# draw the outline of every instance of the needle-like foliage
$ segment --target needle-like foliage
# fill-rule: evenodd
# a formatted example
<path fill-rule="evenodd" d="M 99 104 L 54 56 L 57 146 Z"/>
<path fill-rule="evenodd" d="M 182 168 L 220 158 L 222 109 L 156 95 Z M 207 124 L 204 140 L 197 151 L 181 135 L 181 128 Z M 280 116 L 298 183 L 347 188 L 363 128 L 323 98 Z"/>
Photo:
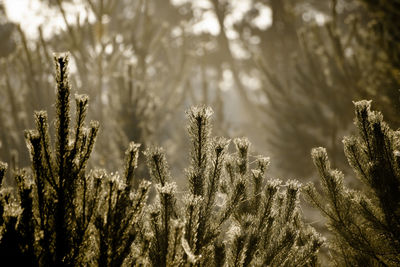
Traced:
<path fill-rule="evenodd" d="M 211 138 L 211 109 L 203 106 L 191 107 L 187 112 L 188 120 L 188 131 L 191 142 L 190 165 L 186 172 L 189 190 L 183 196 L 183 200 L 180 204 L 175 184 L 171 182 L 171 178 L 163 150 L 156 148 L 147 150 L 146 154 L 151 175 L 156 185 L 157 199 L 149 214 L 149 225 L 152 235 L 150 258 L 152 266 L 311 266 L 317 263 L 316 253 L 322 244 L 322 239 L 313 229 L 302 222 L 299 209 L 299 193 L 300 185 L 294 181 L 289 181 L 284 185 L 278 180 L 265 178 L 265 173 L 270 159 L 259 156 L 253 163 L 249 163 L 250 143 L 247 138 L 236 138 L 234 142 L 237 152 L 229 153 L 230 140 L 221 137 Z"/>
<path fill-rule="evenodd" d="M 302 222 L 298 202 L 300 184 L 291 180 L 284 184 L 278 180 L 264 178 L 270 159 L 260 156 L 250 163 L 250 142 L 245 138 L 235 138 L 234 143 L 237 151 L 229 153 L 230 140 L 211 136 L 211 109 L 203 106 L 193 107 L 187 111 L 188 121 L 188 131 L 191 142 L 190 164 L 185 173 L 188 181 L 188 190 L 179 192 L 170 172 L 164 150 L 157 147 L 146 148 L 145 154 L 150 175 L 156 191 L 156 198 L 150 203 L 146 202 L 151 183 L 139 180 L 134 176 L 138 165 L 139 145 L 131 141 L 125 154 L 125 166 L 123 174 L 111 173 L 101 169 L 88 170 L 87 164 L 93 150 L 100 123 L 92 121 L 86 128 L 85 119 L 88 108 L 88 96 L 76 95 L 75 125 L 71 124 L 70 99 L 71 90 L 68 78 L 68 54 L 57 54 L 55 58 L 56 70 L 56 98 L 55 141 L 51 140 L 47 113 L 43 111 L 34 112 L 36 128 L 25 133 L 32 164 L 31 172 L 12 167 L 10 171 L 16 182 L 16 190 L 2 185 L 0 192 L 0 255 L 3 259 L 11 257 L 18 266 L 227 266 L 313 266 L 317 261 L 316 255 L 322 243 L 320 236 Z M 0 182 L 2 182 L 8 165 L 0 162 Z"/>
<path fill-rule="evenodd" d="M 400 260 L 400 156 L 399 151 L 400 139 L 400 133 L 391 129 L 383 120 L 382 113 L 370 110 L 371 102 L 363 100 L 355 103 L 355 124 L 359 132 L 358 136 L 347 137 L 343 140 L 345 153 L 349 163 L 357 176 L 365 186 L 363 191 L 355 191 L 348 188 L 343 184 L 344 175 L 339 171 L 331 169 L 325 148 L 317 148 L 312 151 L 312 156 L 321 178 L 321 183 L 324 193 L 322 197 L 311 184 L 306 187 L 305 191 L 309 201 L 317 207 L 328 220 L 329 229 L 334 233 L 334 239 L 330 241 L 333 258 L 339 266 L 400 266 Z"/>
<path fill-rule="evenodd" d="M 76 95 L 76 118 L 75 127 L 71 127 L 70 106 L 70 95 L 71 91 L 68 78 L 68 54 L 58 54 L 54 57 L 56 68 L 56 137 L 53 149 L 50 138 L 47 112 L 41 111 L 35 112 L 36 129 L 26 131 L 25 135 L 32 162 L 32 174 L 19 170 L 12 171 L 17 183 L 17 194 L 12 194 L 12 190 L 3 188 L 1 192 L 1 225 L 2 229 L 1 254 L 5 257 L 15 256 L 22 265 L 55 266 L 79 266 L 96 263 L 102 266 L 120 266 L 132 251 L 131 246 L 138 236 L 139 219 L 146 201 L 147 192 L 149 187 L 147 183 L 142 184 L 136 192 L 132 191 L 133 172 L 137 165 L 138 145 L 131 143 L 127 151 L 125 173 L 124 177 L 99 171 L 87 172 L 87 164 L 94 146 L 100 123 L 92 120 L 87 128 L 84 124 L 88 103 L 88 96 Z M 3 179 L 6 168 L 5 164 L 0 165 L 0 175 Z"/>

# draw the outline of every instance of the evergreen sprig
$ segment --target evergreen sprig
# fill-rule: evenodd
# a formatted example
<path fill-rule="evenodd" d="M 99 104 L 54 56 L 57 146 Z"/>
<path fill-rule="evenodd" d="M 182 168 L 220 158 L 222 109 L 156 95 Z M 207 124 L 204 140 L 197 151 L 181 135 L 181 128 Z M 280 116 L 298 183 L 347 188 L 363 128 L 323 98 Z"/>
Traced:
<path fill-rule="evenodd" d="M 89 127 L 85 127 L 85 119 L 88 106 L 88 97 L 84 95 L 76 95 L 76 118 L 75 127 L 71 128 L 70 105 L 71 90 L 68 78 L 68 54 L 56 54 L 54 58 L 56 69 L 56 100 L 55 141 L 53 150 L 50 134 L 47 112 L 38 111 L 34 114 L 36 129 L 26 131 L 25 136 L 32 163 L 32 173 L 16 169 L 13 173 L 17 183 L 17 194 L 14 194 L 3 186 L 1 192 L 1 227 L 2 231 L 0 244 L 2 257 L 15 258 L 18 266 L 79 266 L 86 265 L 119 266 L 128 259 L 132 262 L 141 258 L 141 253 L 133 255 L 132 244 L 140 238 L 141 215 L 145 206 L 149 184 L 143 182 L 136 191 L 132 191 L 133 173 L 137 166 L 138 145 L 132 143 L 127 152 L 125 178 L 99 171 L 87 172 L 87 164 L 93 150 L 100 123 L 94 121 L 90 122 Z M 6 166 L 3 162 L 0 166 L 0 179 L 4 177 Z"/>
<path fill-rule="evenodd" d="M 299 196 L 300 184 L 295 181 L 288 181 L 284 186 L 280 180 L 265 179 L 265 173 L 269 162 L 268 158 L 260 156 L 251 164 L 249 160 L 250 154 L 250 142 L 245 138 L 236 138 L 234 142 L 236 149 L 236 153 L 229 153 L 230 140 L 221 137 L 211 138 L 211 110 L 203 105 L 188 109 L 188 131 L 192 146 L 190 167 L 186 171 L 189 188 L 189 192 L 184 194 L 182 203 L 178 202 L 177 192 L 169 174 L 164 152 L 158 148 L 150 149 L 146 153 L 149 168 L 157 190 L 157 200 L 150 213 L 150 226 L 153 236 L 153 247 L 149 255 L 153 266 L 222 266 L 291 266 L 295 263 L 299 266 L 312 265 L 318 263 L 316 254 L 322 243 L 322 238 L 310 227 L 301 222 L 299 207 Z M 254 170 L 249 168 L 255 164 Z M 182 245 L 177 247 L 177 241 Z"/>
<path fill-rule="evenodd" d="M 371 101 L 364 101 L 355 102 L 355 124 L 359 132 L 358 136 L 345 137 L 343 141 L 345 153 L 349 163 L 356 175 L 365 184 L 365 190 L 361 191 L 351 190 L 344 185 L 344 176 L 342 172 L 331 169 L 326 150 L 322 148 L 313 149 L 312 156 L 320 175 L 322 188 L 325 196 L 320 195 L 312 184 L 305 186 L 305 192 L 308 200 L 321 211 L 328 220 L 329 229 L 334 233 L 334 238 L 331 242 L 331 249 L 335 256 L 340 256 L 335 262 L 341 266 L 398 266 L 400 262 L 400 186 L 399 151 L 400 137 L 399 132 L 391 129 L 383 120 L 382 114 L 371 110 Z"/>

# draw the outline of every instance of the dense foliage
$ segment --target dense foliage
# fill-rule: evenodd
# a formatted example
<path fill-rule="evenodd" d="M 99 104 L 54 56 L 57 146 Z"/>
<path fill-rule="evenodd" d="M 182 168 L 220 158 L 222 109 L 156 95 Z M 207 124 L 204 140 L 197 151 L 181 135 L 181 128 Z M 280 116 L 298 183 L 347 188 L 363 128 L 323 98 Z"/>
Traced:
<path fill-rule="evenodd" d="M 150 183 L 146 181 L 139 182 L 135 176 L 140 145 L 131 142 L 126 152 L 125 170 L 122 175 L 101 170 L 87 170 L 87 163 L 94 146 L 100 123 L 92 121 L 87 128 L 84 123 L 88 106 L 88 96 L 76 95 L 75 125 L 71 128 L 70 105 L 70 86 L 68 78 L 68 55 L 55 55 L 57 90 L 55 132 L 55 143 L 50 140 L 48 117 L 45 111 L 35 112 L 36 129 L 27 131 L 25 135 L 32 162 L 32 172 L 16 168 L 10 170 L 17 183 L 17 189 L 2 186 L 0 211 L 1 227 L 0 251 L 2 258 L 11 258 L 19 265 L 50 266 L 80 266 L 84 265 L 109 266 L 134 265 L 169 266 L 255 266 L 302 266 L 315 265 L 317 261 L 316 253 L 322 244 L 322 239 L 313 229 L 302 222 L 299 206 L 299 195 L 300 185 L 295 181 L 289 181 L 284 184 L 279 180 L 265 179 L 265 172 L 269 163 L 268 158 L 258 156 L 253 163 L 249 162 L 249 141 L 245 138 L 234 139 L 236 152 L 228 153 L 229 140 L 222 138 L 211 138 L 211 109 L 206 107 L 192 107 L 187 114 L 189 121 L 188 130 L 192 145 L 191 162 L 186 174 L 190 190 L 183 192 L 183 202 L 178 201 L 178 191 L 169 171 L 164 152 L 161 148 L 154 147 L 146 150 L 148 167 L 157 192 L 155 202 L 147 204 Z M 0 167 L 0 176 L 2 181 L 8 166 L 3 162 Z"/>

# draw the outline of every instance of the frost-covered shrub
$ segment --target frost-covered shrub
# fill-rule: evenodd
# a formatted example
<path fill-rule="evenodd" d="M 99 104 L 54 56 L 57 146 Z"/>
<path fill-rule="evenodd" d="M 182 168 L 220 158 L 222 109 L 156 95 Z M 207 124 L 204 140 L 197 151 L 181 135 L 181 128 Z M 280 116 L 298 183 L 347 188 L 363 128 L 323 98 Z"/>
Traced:
<path fill-rule="evenodd" d="M 122 266 L 142 265 L 147 266 L 288 266 L 316 265 L 316 255 L 322 243 L 320 236 L 302 222 L 298 202 L 300 185 L 295 181 L 282 182 L 264 177 L 270 159 L 258 155 L 251 163 L 249 152 L 250 142 L 245 138 L 234 139 L 236 152 L 229 152 L 229 139 L 211 137 L 211 109 L 206 107 L 193 107 L 187 113 L 189 122 L 188 130 L 191 141 L 190 165 L 185 171 L 189 186 L 182 196 L 170 174 L 164 151 L 158 147 L 148 148 L 145 152 L 150 175 L 157 193 L 153 203 L 146 203 L 151 183 L 135 179 L 140 145 L 131 142 L 126 152 L 124 173 L 109 173 L 102 169 L 87 170 L 87 164 L 94 146 L 100 123 L 93 121 L 85 125 L 88 97 L 76 95 L 75 125 L 71 126 L 70 103 L 70 87 L 68 79 L 68 55 L 55 55 L 57 89 L 55 131 L 55 142 L 50 140 L 48 117 L 45 111 L 35 112 L 36 129 L 26 131 L 25 135 L 32 162 L 32 171 L 11 168 L 11 172 L 17 183 L 16 191 L 3 185 L 0 194 L 0 254 L 3 259 L 11 258 L 17 266 Z M 8 164 L 0 163 L 0 181 L 2 183 Z"/>
<path fill-rule="evenodd" d="M 313 229 L 302 222 L 298 203 L 300 184 L 292 180 L 285 183 L 276 179 L 265 179 L 265 173 L 270 159 L 260 156 L 256 157 L 253 163 L 249 161 L 249 141 L 245 138 L 238 138 L 233 141 L 237 152 L 229 153 L 228 149 L 230 140 L 219 137 L 211 138 L 211 118 L 212 109 L 200 106 L 189 109 L 187 113 L 189 122 L 188 129 L 191 142 L 190 166 L 185 170 L 189 186 L 189 190 L 183 194 L 183 201 L 179 202 L 179 194 L 168 170 L 164 152 L 159 148 L 153 148 L 146 151 L 149 169 L 157 190 L 157 200 L 151 207 L 149 214 L 152 236 L 150 244 L 150 259 L 153 266 L 177 266 L 184 265 L 207 266 L 292 266 L 314 265 L 317 261 L 316 253 L 322 244 L 322 239 Z"/>
<path fill-rule="evenodd" d="M 320 195 L 311 183 L 305 188 L 305 192 L 310 202 L 321 211 L 328 221 L 328 227 L 334 233 L 334 238 L 329 242 L 332 254 L 332 260 L 340 266 L 400 266 L 400 132 L 392 130 L 384 121 L 381 113 L 370 110 L 371 102 L 363 100 L 355 103 L 355 124 L 359 132 L 358 136 L 345 137 L 343 141 L 345 153 L 349 163 L 356 175 L 365 186 L 362 191 L 356 191 L 346 187 L 343 183 L 344 176 L 342 172 L 331 169 L 325 148 L 315 148 L 312 152 L 312 156 L 319 173 L 324 194 Z"/>

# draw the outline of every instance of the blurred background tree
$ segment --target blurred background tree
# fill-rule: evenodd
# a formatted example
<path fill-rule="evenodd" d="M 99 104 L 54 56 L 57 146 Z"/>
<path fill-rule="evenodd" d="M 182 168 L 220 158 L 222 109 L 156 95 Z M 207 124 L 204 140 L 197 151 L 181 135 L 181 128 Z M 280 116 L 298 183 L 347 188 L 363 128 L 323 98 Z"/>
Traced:
<path fill-rule="evenodd" d="M 340 145 L 341 138 L 348 130 L 351 123 L 352 100 L 365 98 L 374 100 L 378 108 L 387 114 L 388 122 L 396 128 L 399 124 L 399 83 L 398 60 L 399 47 L 398 38 L 399 32 L 395 25 L 398 18 L 398 7 L 390 7 L 390 11 L 386 12 L 390 5 L 385 5 L 384 1 L 272 1 L 256 1 L 243 20 L 235 25 L 239 33 L 242 44 L 251 54 L 247 63 L 246 72 L 257 77 L 262 84 L 260 91 L 265 103 L 257 102 L 263 115 L 267 142 L 271 153 L 278 162 L 279 173 L 305 178 L 313 172 L 311 161 L 307 155 L 312 147 L 324 144 L 332 156 L 332 164 L 343 167 L 345 160 Z M 271 26 L 265 30 L 260 30 L 253 24 L 266 5 L 272 9 L 272 19 Z"/>
<path fill-rule="evenodd" d="M 1 40 L 5 40 L 0 43 L 0 58 L 6 57 L 8 55 L 13 52 L 15 48 L 15 44 L 14 40 L 10 37 L 16 25 L 13 23 L 7 20 L 5 9 L 3 4 L 1 2 L 0 5 L 0 34 Z"/>

